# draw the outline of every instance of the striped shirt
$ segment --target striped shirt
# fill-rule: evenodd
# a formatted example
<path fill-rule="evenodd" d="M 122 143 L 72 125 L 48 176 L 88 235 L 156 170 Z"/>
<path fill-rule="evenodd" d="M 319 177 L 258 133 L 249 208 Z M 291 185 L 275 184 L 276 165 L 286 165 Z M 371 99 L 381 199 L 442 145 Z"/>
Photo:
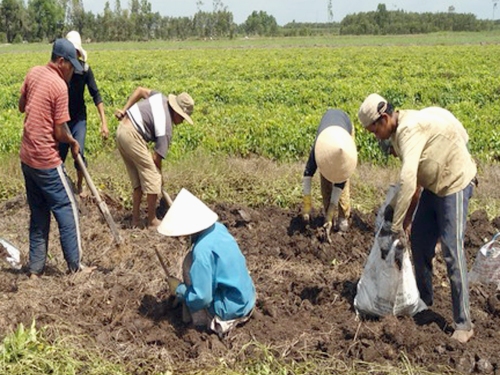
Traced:
<path fill-rule="evenodd" d="M 21 143 L 20 156 L 22 162 L 33 168 L 40 169 L 48 169 L 55 168 L 62 164 L 58 149 L 58 142 L 54 136 L 55 126 L 65 123 L 70 119 L 68 107 L 68 87 L 62 75 L 53 63 L 34 67 L 28 72 L 21 88 L 21 96 L 25 96 L 25 114 L 23 134 Z"/>
<path fill-rule="evenodd" d="M 141 135 L 146 142 L 155 142 L 155 152 L 163 158 L 165 158 L 172 138 L 172 120 L 168 106 L 168 98 L 159 92 L 152 91 L 150 96 L 146 99 L 142 100 L 135 104 L 127 110 L 127 114 L 135 128 Z"/>

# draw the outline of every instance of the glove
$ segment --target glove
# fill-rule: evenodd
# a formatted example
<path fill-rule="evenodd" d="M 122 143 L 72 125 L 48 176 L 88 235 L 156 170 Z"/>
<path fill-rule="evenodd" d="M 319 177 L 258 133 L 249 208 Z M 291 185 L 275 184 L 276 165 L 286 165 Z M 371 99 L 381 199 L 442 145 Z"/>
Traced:
<path fill-rule="evenodd" d="M 312 205 L 311 194 L 311 183 L 312 177 L 308 176 L 303 176 L 302 183 L 303 199 L 303 203 L 302 216 L 304 221 L 309 222 Z"/>
<path fill-rule="evenodd" d="M 325 238 L 330 244 L 332 241 L 330 235 L 331 230 L 332 226 L 332 221 L 327 221 L 323 226 L 323 227 L 325 231 Z"/>
<path fill-rule="evenodd" d="M 407 242 L 406 235 L 403 229 L 399 231 L 395 232 L 394 231 L 386 232 L 381 231 L 377 241 L 378 241 L 380 247 L 382 259 L 386 259 L 386 258 L 390 251 L 394 243 L 397 241 L 396 245 L 399 249 L 403 249 L 407 247 Z"/>
<path fill-rule="evenodd" d="M 176 290 L 180 283 L 181 283 L 179 279 L 175 278 L 176 277 L 169 276 L 168 278 L 167 276 L 167 281 L 171 295 L 175 295 L 176 294 Z"/>
<path fill-rule="evenodd" d="M 392 232 L 392 236 L 393 242 L 398 241 L 398 242 L 397 246 L 401 248 L 406 248 L 408 244 L 406 233 L 404 230 L 401 230 L 397 232 Z"/>
<path fill-rule="evenodd" d="M 311 209 L 312 207 L 312 201 L 310 193 L 309 195 L 304 195 L 303 198 L 303 203 L 302 216 L 304 221 L 309 222 Z"/>

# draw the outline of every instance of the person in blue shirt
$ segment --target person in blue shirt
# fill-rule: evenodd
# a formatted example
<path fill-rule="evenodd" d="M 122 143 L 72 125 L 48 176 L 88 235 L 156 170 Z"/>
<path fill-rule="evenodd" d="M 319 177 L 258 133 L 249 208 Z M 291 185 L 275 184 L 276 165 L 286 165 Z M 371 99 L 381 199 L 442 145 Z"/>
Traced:
<path fill-rule="evenodd" d="M 168 236 L 191 236 L 191 247 L 183 262 L 183 282 L 171 276 L 167 278 L 170 290 L 184 306 L 183 319 L 186 323 L 191 321 L 196 327 L 206 327 L 220 335 L 225 334 L 238 325 L 247 321 L 253 310 L 256 300 L 256 293 L 254 285 L 246 265 L 246 261 L 236 241 L 224 225 L 218 222 L 218 215 L 209 208 L 205 204 L 186 189 L 182 189 L 167 212 L 157 230 L 162 234 Z"/>

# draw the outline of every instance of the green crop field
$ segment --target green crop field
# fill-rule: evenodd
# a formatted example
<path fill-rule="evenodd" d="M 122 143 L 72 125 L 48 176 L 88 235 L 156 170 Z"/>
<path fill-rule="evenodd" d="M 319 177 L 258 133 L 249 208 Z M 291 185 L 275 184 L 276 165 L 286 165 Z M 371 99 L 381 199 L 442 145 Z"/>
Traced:
<path fill-rule="evenodd" d="M 450 110 L 461 120 L 471 136 L 471 151 L 479 160 L 490 161 L 499 158 L 500 66 L 497 61 L 500 51 L 500 44 L 464 43 L 462 34 L 458 41 L 462 44 L 444 44 L 445 37 L 436 45 L 428 45 L 439 36 L 424 38 L 380 37 L 378 46 L 375 38 L 343 38 L 317 39 L 315 45 L 302 38 L 292 43 L 288 40 L 229 41 L 168 43 L 112 44 L 88 44 L 90 61 L 103 96 L 112 130 L 116 128 L 117 123 L 112 116 L 113 110 L 121 107 L 136 86 L 141 85 L 167 93 L 189 92 L 195 100 L 194 126 L 181 126 L 176 130 L 169 158 L 175 160 L 189 152 L 200 149 L 213 153 L 238 156 L 257 155 L 280 161 L 300 160 L 307 154 L 320 118 L 327 108 L 341 108 L 347 112 L 357 127 L 357 139 L 361 160 L 380 160 L 381 156 L 372 136 L 361 129 L 357 117 L 358 106 L 370 92 L 379 92 L 399 108 L 420 108 L 432 105 L 442 106 Z M 22 116 L 17 110 L 17 101 L 23 77 L 32 65 L 47 63 L 50 51 L 50 45 L 4 46 L 0 54 L 0 122 L 0 154 L 17 153 L 22 132 Z M 89 99 L 89 134 L 87 152 L 91 154 L 104 150 L 99 138 L 97 113 Z M 473 42 L 482 36 L 486 41 L 488 34 L 470 34 Z M 104 148 L 114 147 L 109 141 Z M 361 41 L 370 45 L 357 45 Z M 350 39 L 353 45 L 346 45 Z"/>

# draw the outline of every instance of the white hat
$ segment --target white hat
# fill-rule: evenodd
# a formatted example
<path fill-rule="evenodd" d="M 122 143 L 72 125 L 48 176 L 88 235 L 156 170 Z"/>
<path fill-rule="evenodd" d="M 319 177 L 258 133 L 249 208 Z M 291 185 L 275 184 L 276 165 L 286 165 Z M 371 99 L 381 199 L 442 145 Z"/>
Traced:
<path fill-rule="evenodd" d="M 315 143 L 315 157 L 318 168 L 322 176 L 333 183 L 338 183 L 345 182 L 353 173 L 357 164 L 357 151 L 353 138 L 346 130 L 339 126 L 330 126 L 323 130 L 318 136 Z"/>
<path fill-rule="evenodd" d="M 366 98 L 360 107 L 358 113 L 358 117 L 361 123 L 365 128 L 369 126 L 374 122 L 380 118 L 382 114 L 386 111 L 388 101 L 378 94 L 372 93 Z"/>
<path fill-rule="evenodd" d="M 201 231 L 213 225 L 218 219 L 218 215 L 209 208 L 199 199 L 187 190 L 182 188 L 170 207 L 167 212 L 161 223 L 157 229 L 159 233 L 168 236 L 187 236 Z"/>
<path fill-rule="evenodd" d="M 68 40 L 74 45 L 75 49 L 79 52 L 80 56 L 80 59 L 85 62 L 87 61 L 87 52 L 83 49 L 80 35 L 77 30 L 76 32 L 74 30 L 67 33 L 66 38 Z"/>

